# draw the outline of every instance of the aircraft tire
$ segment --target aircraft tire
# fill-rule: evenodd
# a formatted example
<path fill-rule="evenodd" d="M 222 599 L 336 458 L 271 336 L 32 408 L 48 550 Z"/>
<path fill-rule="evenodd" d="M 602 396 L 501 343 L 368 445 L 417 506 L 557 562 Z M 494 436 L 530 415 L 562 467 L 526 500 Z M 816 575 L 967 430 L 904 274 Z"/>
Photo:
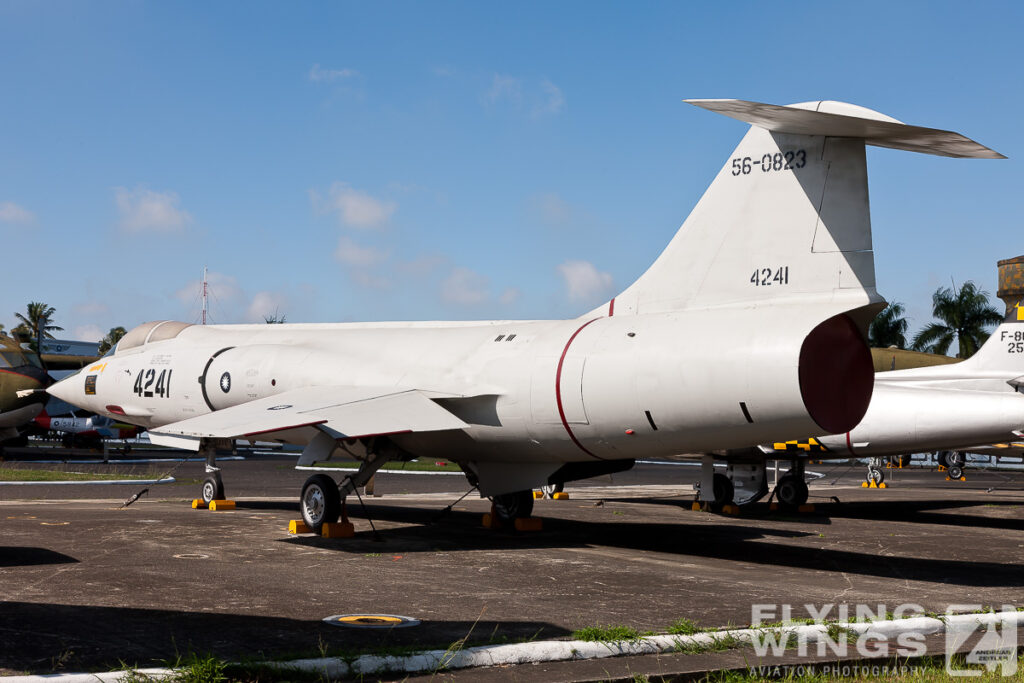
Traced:
<path fill-rule="evenodd" d="M 713 488 L 714 504 L 720 506 L 733 503 L 735 495 L 735 489 L 734 485 L 729 477 L 719 473 L 715 473 L 713 477 Z"/>
<path fill-rule="evenodd" d="M 792 475 L 785 475 L 778 482 L 775 489 L 775 494 L 776 498 L 780 504 L 790 507 L 797 507 L 806 503 L 809 493 L 806 483 L 801 480 L 797 477 Z"/>
<path fill-rule="evenodd" d="M 492 501 L 495 513 L 501 521 L 511 522 L 518 518 L 527 518 L 531 516 L 534 503 L 532 490 L 527 490 L 493 496 Z"/>
<path fill-rule="evenodd" d="M 541 487 L 543 493 L 545 498 L 551 499 L 555 493 L 560 493 L 564 491 L 564 482 L 560 482 L 555 484 L 547 484 Z"/>
<path fill-rule="evenodd" d="M 866 480 L 869 484 L 874 482 L 876 486 L 882 484 L 885 478 L 885 473 L 883 469 L 873 467 L 869 467 Z"/>
<path fill-rule="evenodd" d="M 328 476 L 324 474 L 315 474 L 308 478 L 303 486 L 300 501 L 300 508 L 303 519 L 307 526 L 315 533 L 319 534 L 324 523 L 332 523 L 337 521 L 341 512 L 341 496 L 336 483 Z"/>
<path fill-rule="evenodd" d="M 900 467 L 907 467 L 911 464 L 912 460 L 912 456 L 909 454 L 903 454 L 891 457 L 891 462 L 896 465 Z"/>
<path fill-rule="evenodd" d="M 956 480 L 960 478 L 963 474 L 963 468 L 961 465 L 953 464 L 947 469 L 948 476 L 952 479 Z"/>
<path fill-rule="evenodd" d="M 218 477 L 211 476 L 206 478 L 203 482 L 201 490 L 204 503 L 208 504 L 213 500 L 224 500 L 224 489 L 222 480 Z"/>

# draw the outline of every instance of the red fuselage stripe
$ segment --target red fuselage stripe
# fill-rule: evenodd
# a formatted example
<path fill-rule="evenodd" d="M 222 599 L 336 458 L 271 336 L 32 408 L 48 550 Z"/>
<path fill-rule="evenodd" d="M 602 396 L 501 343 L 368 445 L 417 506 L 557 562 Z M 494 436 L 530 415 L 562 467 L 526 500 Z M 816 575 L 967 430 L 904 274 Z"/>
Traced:
<path fill-rule="evenodd" d="M 33 381 L 34 383 L 42 385 L 42 382 L 38 378 L 32 377 L 28 375 L 23 374 L 10 369 L 4 369 L 0 368 L 0 373 L 9 374 Z"/>
<path fill-rule="evenodd" d="M 855 455 L 852 444 L 850 432 L 846 432 L 846 443 L 848 451 L 851 455 Z"/>
<path fill-rule="evenodd" d="M 615 298 L 610 299 L 608 316 L 611 317 L 614 315 Z"/>
<path fill-rule="evenodd" d="M 560 357 L 557 367 L 555 382 L 555 390 L 556 402 L 559 414 L 562 424 L 573 443 L 586 453 L 592 457 L 600 459 L 600 458 L 583 446 L 573 433 L 566 418 L 563 406 L 561 392 L 561 378 L 564 360 L 571 345 L 575 339 L 584 328 L 597 320 L 597 317 L 581 325 L 572 335 L 567 342 Z"/>

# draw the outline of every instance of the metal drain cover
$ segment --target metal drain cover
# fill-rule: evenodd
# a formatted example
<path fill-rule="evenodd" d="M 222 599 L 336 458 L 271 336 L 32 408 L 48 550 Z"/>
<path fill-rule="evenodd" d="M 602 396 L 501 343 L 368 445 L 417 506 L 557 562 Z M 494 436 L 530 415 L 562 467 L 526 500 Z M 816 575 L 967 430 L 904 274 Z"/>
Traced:
<path fill-rule="evenodd" d="M 383 614 L 350 614 L 348 615 L 337 615 L 324 618 L 323 621 L 331 625 L 353 628 L 370 629 L 383 629 L 413 627 L 420 624 L 419 620 L 404 616 Z"/>

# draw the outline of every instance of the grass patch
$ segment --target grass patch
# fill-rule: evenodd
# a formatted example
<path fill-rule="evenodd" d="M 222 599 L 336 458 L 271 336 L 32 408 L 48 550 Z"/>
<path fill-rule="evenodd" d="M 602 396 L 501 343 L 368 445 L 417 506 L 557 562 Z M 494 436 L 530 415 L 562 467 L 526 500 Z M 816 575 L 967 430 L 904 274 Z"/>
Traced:
<path fill-rule="evenodd" d="M 407 461 L 397 461 L 385 463 L 380 469 L 384 471 L 440 471 L 463 472 L 459 466 L 450 462 L 431 459 L 418 459 Z M 344 460 L 334 460 L 315 463 L 314 466 L 320 468 L 340 468 L 357 469 L 361 463 L 356 461 Z"/>
<path fill-rule="evenodd" d="M 172 676 L 150 676 L 123 663 L 121 665 L 126 672 L 118 679 L 118 683 L 225 683 L 229 681 L 256 680 L 247 675 L 241 676 L 234 674 L 243 672 L 244 667 L 232 667 L 238 669 L 229 676 L 228 671 L 230 665 L 214 655 L 198 655 L 191 653 L 183 657 L 179 655 L 175 660 L 164 662 L 164 668 L 175 670 Z M 290 675 L 286 678 L 277 678 L 276 680 L 296 680 Z M 270 678 L 263 678 L 259 680 L 275 680 Z"/>
<path fill-rule="evenodd" d="M 35 469 L 4 467 L 0 467 L 0 481 L 22 482 L 45 481 L 99 481 L 116 479 L 117 480 L 143 480 L 154 479 L 158 475 L 139 474 L 135 473 L 131 474 L 118 472 L 89 472 L 67 471 L 48 469 Z"/>
<path fill-rule="evenodd" d="M 744 643 L 731 634 L 725 634 L 718 636 L 712 635 L 709 643 L 680 643 L 675 650 L 684 654 L 699 654 L 709 652 L 718 652 L 737 648 L 743 645 Z"/>
<path fill-rule="evenodd" d="M 696 623 L 691 620 L 685 618 L 681 618 L 671 624 L 667 631 L 668 634 L 677 635 L 692 635 L 701 632 L 702 630 Z"/>
<path fill-rule="evenodd" d="M 592 642 L 604 642 L 635 641 L 648 634 L 642 634 L 632 627 L 620 625 L 609 625 L 605 626 L 599 625 L 595 626 L 586 627 L 576 630 L 572 634 L 572 638 L 576 640 Z"/>

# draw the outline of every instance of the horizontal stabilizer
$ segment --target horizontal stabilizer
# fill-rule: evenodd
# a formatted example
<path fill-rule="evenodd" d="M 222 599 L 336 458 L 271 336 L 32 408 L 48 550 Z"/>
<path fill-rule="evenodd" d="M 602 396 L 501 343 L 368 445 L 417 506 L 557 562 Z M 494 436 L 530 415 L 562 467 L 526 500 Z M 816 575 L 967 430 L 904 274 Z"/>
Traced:
<path fill-rule="evenodd" d="M 823 101 L 784 106 L 733 99 L 691 99 L 686 102 L 776 133 L 835 137 L 860 138 L 870 145 L 958 158 L 1006 158 L 997 152 L 958 133 L 944 130 L 909 125 L 866 108 L 839 102 Z"/>
<path fill-rule="evenodd" d="M 231 407 L 150 430 L 151 440 L 155 443 L 174 441 L 176 445 L 205 438 L 243 439 L 306 427 L 317 427 L 337 438 L 353 438 L 377 435 L 467 428 L 469 426 L 419 391 L 390 388 L 322 386 L 303 388 Z"/>

